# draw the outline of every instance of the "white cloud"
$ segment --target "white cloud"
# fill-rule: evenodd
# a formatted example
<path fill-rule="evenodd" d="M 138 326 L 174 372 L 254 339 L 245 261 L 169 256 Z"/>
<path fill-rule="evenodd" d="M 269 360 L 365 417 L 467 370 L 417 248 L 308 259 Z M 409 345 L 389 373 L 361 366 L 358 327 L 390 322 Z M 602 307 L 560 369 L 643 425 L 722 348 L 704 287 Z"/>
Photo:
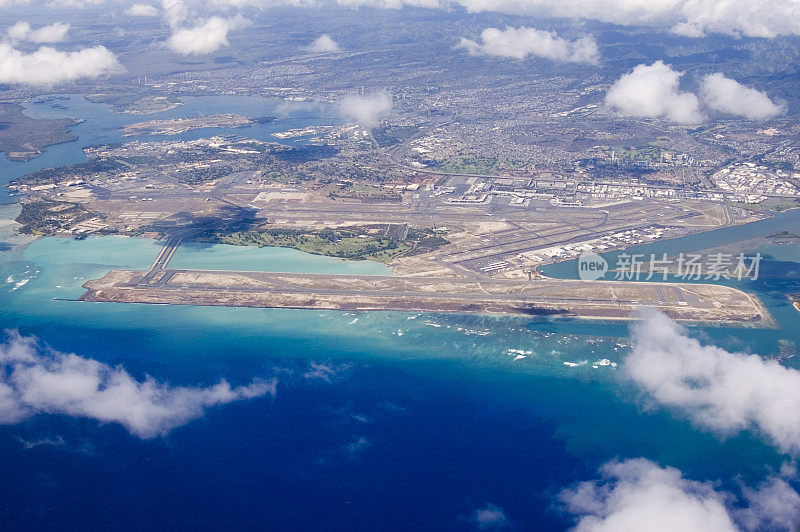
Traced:
<path fill-rule="evenodd" d="M 156 17 L 159 12 L 157 8 L 151 5 L 147 4 L 134 4 L 125 10 L 125 14 L 129 16 L 144 17 Z"/>
<path fill-rule="evenodd" d="M 683 0 L 681 10 L 681 21 L 677 23 L 673 29 L 676 33 L 694 37 L 701 36 L 707 32 L 743 35 L 754 37 L 772 38 L 778 35 L 800 35 L 800 4 L 795 0 L 731 0 L 724 2 L 716 0 Z"/>
<path fill-rule="evenodd" d="M 361 457 L 372 444 L 367 438 L 363 437 L 357 437 L 352 441 L 344 445 L 342 448 L 349 456 L 352 459 L 357 459 Z"/>
<path fill-rule="evenodd" d="M 188 8 L 183 0 L 162 0 L 162 10 L 163 8 L 165 18 L 170 26 L 174 30 L 179 28 L 188 17 Z"/>
<path fill-rule="evenodd" d="M 481 34 L 481 43 L 466 38 L 462 38 L 457 48 L 464 48 L 472 55 L 482 55 L 523 59 L 529 56 L 542 57 L 556 61 L 593 64 L 599 63 L 599 51 L 595 40 L 588 36 L 572 41 L 559 37 L 556 33 L 524 27 L 518 28 L 507 27 L 504 31 L 496 28 L 487 28 Z"/>
<path fill-rule="evenodd" d="M 66 442 L 63 437 L 57 436 L 54 438 L 48 438 L 46 437 L 33 440 L 25 440 L 21 438 L 16 438 L 25 449 L 33 449 L 39 447 L 62 447 L 66 446 Z"/>
<path fill-rule="evenodd" d="M 343 118 L 352 120 L 360 124 L 365 127 L 373 127 L 377 125 L 381 116 L 390 112 L 393 106 L 392 95 L 384 91 L 367 96 L 349 95 L 342 98 L 339 103 L 339 110 Z"/>
<path fill-rule="evenodd" d="M 17 41 L 21 41 L 25 40 L 30 34 L 32 29 L 30 24 L 26 22 L 18 22 L 6 30 L 6 36 L 11 40 Z"/>
<path fill-rule="evenodd" d="M 544 17 L 587 19 L 622 25 L 641 25 L 667 28 L 685 36 L 698 37 L 708 32 L 769 38 L 779 35 L 800 35 L 800 3 L 795 0 L 728 0 L 724 2 L 717 0 L 593 0 L 351 0 L 335 0 L 338 5 L 356 8 L 363 7 L 398 9 L 405 7 L 442 8 L 462 7 L 472 12 L 493 12 Z M 259 2 L 259 0 L 237 0 L 241 2 Z"/>
<path fill-rule="evenodd" d="M 684 479 L 677 469 L 660 467 L 654 463 L 641 458 L 622 462 L 612 462 L 603 466 L 600 471 L 603 482 L 584 482 L 572 489 L 563 491 L 559 497 L 568 512 L 578 517 L 576 532 L 617 532 L 647 529 L 653 532 L 667 531 L 698 532 L 736 532 L 737 528 L 725 506 L 723 497 L 714 491 L 711 485 Z"/>
<path fill-rule="evenodd" d="M 323 34 L 306 47 L 305 50 L 312 53 L 331 53 L 342 52 L 341 48 L 337 42 L 331 38 L 331 36 L 327 34 Z"/>
<path fill-rule="evenodd" d="M 337 364 L 330 362 L 319 363 L 311 361 L 309 365 L 309 369 L 303 374 L 304 379 L 315 380 L 322 380 L 330 383 L 335 378 L 339 376 L 344 372 L 350 369 L 350 364 Z"/>
<path fill-rule="evenodd" d="M 187 24 L 190 13 L 187 4 L 182 0 L 162 0 L 162 7 L 165 18 L 170 27 L 172 32 L 166 43 L 167 47 L 183 55 L 199 55 L 211 53 L 230 44 L 227 39 L 228 32 L 248 26 L 250 22 L 238 14 L 232 17 L 225 18 L 217 16 L 213 16 L 193 25 Z"/>
<path fill-rule="evenodd" d="M 555 0 L 455 0 L 456 3 L 476 12 L 485 11 L 555 17 L 593 19 L 605 22 L 624 25 L 648 25 L 674 28 L 676 32 L 690 36 L 699 36 L 707 32 L 714 32 L 755 37 L 773 37 L 777 35 L 800 35 L 800 4 L 795 0 L 729 0 L 723 3 L 716 0 L 620 0 L 610 3 L 606 0 L 574 0 L 567 2 Z"/>
<path fill-rule="evenodd" d="M 105 0 L 52 0 L 48 5 L 49 7 L 62 8 L 70 8 L 83 9 L 95 6 L 103 5 L 105 2 Z"/>
<path fill-rule="evenodd" d="M 646 530 L 653 532 L 734 532 L 744 530 L 794 530 L 781 525 L 797 523 L 800 516 L 800 496 L 782 479 L 773 476 L 755 489 L 743 489 L 744 498 L 749 504 L 746 508 L 740 509 L 730 507 L 736 498 L 733 494 L 715 490 L 714 484 L 686 479 L 679 470 L 670 467 L 664 468 L 646 459 L 633 459 L 621 462 L 611 462 L 600 468 L 602 480 L 583 482 L 571 489 L 565 490 L 558 496 L 566 511 L 576 516 L 577 524 L 574 530 L 578 532 L 618 532 Z"/>
<path fill-rule="evenodd" d="M 477 509 L 466 519 L 480 530 L 498 530 L 510 527 L 510 522 L 505 512 L 501 507 L 488 503 L 485 506 Z"/>
<path fill-rule="evenodd" d="M 755 489 L 743 487 L 743 495 L 748 503 L 748 507 L 734 511 L 735 518 L 745 530 L 777 530 L 796 531 L 800 522 L 800 496 L 784 479 L 777 477 L 771 477 L 764 481 Z"/>
<path fill-rule="evenodd" d="M 461 5 L 473 12 L 495 12 L 555 17 L 594 19 L 617 24 L 648 24 L 674 20 L 678 15 L 681 4 L 686 0 L 620 0 L 610 3 L 606 0 L 572 0 L 568 2 L 553 0 L 456 0 L 457 4 Z"/>
<path fill-rule="evenodd" d="M 771 118 L 786 112 L 785 106 L 776 104 L 763 92 L 747 87 L 732 79 L 727 78 L 721 73 L 706 75 L 701 82 L 699 99 L 694 93 L 681 91 L 679 85 L 683 72 L 677 72 L 660 60 L 650 65 L 643 64 L 634 68 L 632 72 L 624 75 L 612 85 L 606 96 L 605 102 L 608 107 L 624 115 L 654 118 L 665 118 L 680 124 L 690 125 L 700 123 L 706 118 L 701 111 L 701 102 L 710 109 L 755 120 Z"/>
<path fill-rule="evenodd" d="M 364 7 L 369 7 L 385 9 L 400 9 L 407 6 L 409 7 L 432 8 L 444 7 L 449 3 L 445 0 L 337 0 L 338 5 L 355 8 Z"/>
<path fill-rule="evenodd" d="M 782 366 L 777 361 L 764 359 L 756 355 L 728 352 L 712 345 L 703 345 L 697 340 L 688 336 L 680 326 L 665 316 L 654 311 L 644 311 L 641 322 L 633 327 L 634 347 L 621 366 L 624 375 L 641 389 L 655 403 L 675 410 L 689 417 L 696 425 L 724 436 L 751 429 L 762 435 L 782 452 L 800 454 L 800 371 Z"/>
<path fill-rule="evenodd" d="M 248 22 L 238 14 L 237 16 L 228 18 L 213 16 L 196 26 L 176 28 L 167 41 L 167 47 L 183 55 L 198 55 L 211 53 L 230 44 L 227 39 L 228 32 L 246 26 Z"/>
<path fill-rule="evenodd" d="M 51 448 L 69 452 L 78 453 L 91 456 L 95 454 L 94 447 L 89 440 L 81 440 L 74 442 L 69 442 L 59 435 L 52 437 L 41 437 L 29 440 L 19 437 L 16 438 L 22 447 L 27 450 L 43 447 Z"/>
<path fill-rule="evenodd" d="M 24 41 L 41 44 L 48 43 L 53 43 L 63 41 L 71 25 L 58 22 L 33 30 L 28 22 L 18 22 L 7 29 L 7 37 L 13 41 Z"/>
<path fill-rule="evenodd" d="M 309 7 L 307 8 L 319 7 L 323 1 L 311 0 L 212 0 L 213 4 L 224 7 L 233 7 L 237 8 L 248 7 L 253 7 L 261 9 L 267 8 L 284 6 L 299 7 Z"/>
<path fill-rule="evenodd" d="M 612 85 L 605 98 L 606 105 L 624 115 L 654 118 L 665 118 L 680 124 L 697 124 L 705 119 L 700 110 L 700 102 L 694 94 L 680 91 L 679 82 L 683 73 L 675 71 L 660 60 L 650 65 L 639 65 L 631 72 L 624 75 Z"/>
<path fill-rule="evenodd" d="M 14 48 L 9 43 L 0 43 L 0 83 L 43 85 L 47 86 L 83 78 L 93 78 L 119 72 L 123 70 L 113 53 L 101 45 L 70 52 L 62 52 L 50 47 L 44 46 L 31 53 L 24 53 Z"/>
<path fill-rule="evenodd" d="M 7 342 L 0 346 L 0 423 L 9 424 L 16 423 L 40 413 L 55 414 L 90 418 L 106 423 L 119 423 L 133 434 L 143 438 L 150 438 L 166 434 L 171 430 L 203 415 L 205 409 L 213 406 L 275 393 L 276 381 L 255 381 L 248 386 L 233 388 L 224 380 L 213 386 L 205 388 L 178 387 L 159 382 L 149 376 L 138 382 L 121 367 L 111 367 L 94 360 L 41 348 L 34 338 L 26 338 L 12 332 Z"/>
<path fill-rule="evenodd" d="M 725 77 L 721 72 L 705 76 L 702 81 L 700 92 L 703 102 L 712 109 L 722 112 L 756 120 L 771 118 L 779 115 L 785 112 L 785 107 L 774 103 L 770 99 L 765 93 L 743 85 L 735 80 Z"/>

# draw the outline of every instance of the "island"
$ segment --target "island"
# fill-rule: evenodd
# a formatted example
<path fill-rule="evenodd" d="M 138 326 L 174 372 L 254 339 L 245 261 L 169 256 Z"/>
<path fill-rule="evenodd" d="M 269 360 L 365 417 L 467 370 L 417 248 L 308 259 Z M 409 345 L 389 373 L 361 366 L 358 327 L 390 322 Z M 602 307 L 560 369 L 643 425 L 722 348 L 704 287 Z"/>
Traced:
<path fill-rule="evenodd" d="M 69 128 L 80 123 L 82 121 L 69 118 L 50 120 L 37 120 L 23 115 L 21 105 L 10 103 L 0 103 L 0 152 L 4 152 L 7 158 L 14 161 L 27 161 L 41 155 L 46 147 L 57 144 L 76 140 L 77 136 L 70 133 Z"/>
<path fill-rule="evenodd" d="M 147 135 L 176 135 L 197 129 L 210 128 L 236 128 L 254 125 L 268 119 L 258 119 L 236 114 L 214 114 L 200 117 L 154 120 L 126 125 L 120 128 L 124 136 Z"/>

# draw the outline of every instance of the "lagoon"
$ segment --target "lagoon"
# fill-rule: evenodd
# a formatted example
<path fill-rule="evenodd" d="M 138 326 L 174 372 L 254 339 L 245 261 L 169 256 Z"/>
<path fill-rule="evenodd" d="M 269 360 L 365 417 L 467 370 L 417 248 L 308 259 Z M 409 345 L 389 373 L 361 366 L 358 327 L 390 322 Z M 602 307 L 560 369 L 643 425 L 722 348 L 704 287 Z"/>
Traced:
<path fill-rule="evenodd" d="M 372 261 L 351 261 L 311 254 L 288 248 L 272 247 L 239 246 L 223 244 L 210 244 L 194 242 L 183 242 L 170 261 L 170 267 L 181 269 L 199 269 L 222 270 L 278 272 L 366 275 L 392 275 L 392 269 L 387 265 Z"/>

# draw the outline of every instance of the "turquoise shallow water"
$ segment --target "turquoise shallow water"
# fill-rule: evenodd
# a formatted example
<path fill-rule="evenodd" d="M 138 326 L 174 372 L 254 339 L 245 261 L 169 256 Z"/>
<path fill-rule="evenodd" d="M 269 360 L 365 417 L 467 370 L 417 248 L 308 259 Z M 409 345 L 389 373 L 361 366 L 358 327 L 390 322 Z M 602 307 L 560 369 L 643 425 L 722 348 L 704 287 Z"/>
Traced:
<path fill-rule="evenodd" d="M 169 263 L 173 268 L 234 270 L 243 271 L 264 271 L 273 272 L 288 271 L 300 273 L 321 273 L 367 275 L 392 275 L 391 268 L 381 263 L 369 261 L 348 261 L 314 255 L 287 248 L 262 248 L 250 246 L 237 246 L 218 244 L 208 244 L 189 242 L 181 245 Z"/>

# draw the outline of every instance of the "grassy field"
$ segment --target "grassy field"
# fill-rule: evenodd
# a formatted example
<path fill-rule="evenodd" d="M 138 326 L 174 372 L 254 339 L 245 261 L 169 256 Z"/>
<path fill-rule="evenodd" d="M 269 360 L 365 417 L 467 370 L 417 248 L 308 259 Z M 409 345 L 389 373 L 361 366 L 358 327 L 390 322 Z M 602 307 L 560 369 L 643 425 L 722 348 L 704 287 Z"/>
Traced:
<path fill-rule="evenodd" d="M 401 254 L 427 252 L 449 242 L 429 229 L 415 230 L 402 230 L 403 226 L 381 226 L 379 227 L 356 227 L 344 229 L 329 229 L 317 231 L 310 231 L 290 229 L 268 229 L 220 232 L 198 237 L 199 241 L 237 245 L 243 245 L 265 247 L 286 247 L 314 254 L 354 260 L 370 260 L 387 263 Z"/>
<path fill-rule="evenodd" d="M 736 206 L 749 210 L 761 212 L 765 211 L 782 212 L 791 209 L 800 207 L 800 199 L 784 198 L 769 198 L 762 203 L 754 204 L 745 204 L 735 203 Z"/>
<path fill-rule="evenodd" d="M 330 231 L 306 232 L 291 230 L 275 230 L 261 231 L 244 231 L 213 235 L 202 240 L 234 245 L 246 245 L 264 247 L 270 246 L 291 248 L 314 254 L 357 260 L 374 260 L 388 263 L 393 257 L 410 250 L 411 246 L 386 237 L 365 235 L 349 231 Z"/>

